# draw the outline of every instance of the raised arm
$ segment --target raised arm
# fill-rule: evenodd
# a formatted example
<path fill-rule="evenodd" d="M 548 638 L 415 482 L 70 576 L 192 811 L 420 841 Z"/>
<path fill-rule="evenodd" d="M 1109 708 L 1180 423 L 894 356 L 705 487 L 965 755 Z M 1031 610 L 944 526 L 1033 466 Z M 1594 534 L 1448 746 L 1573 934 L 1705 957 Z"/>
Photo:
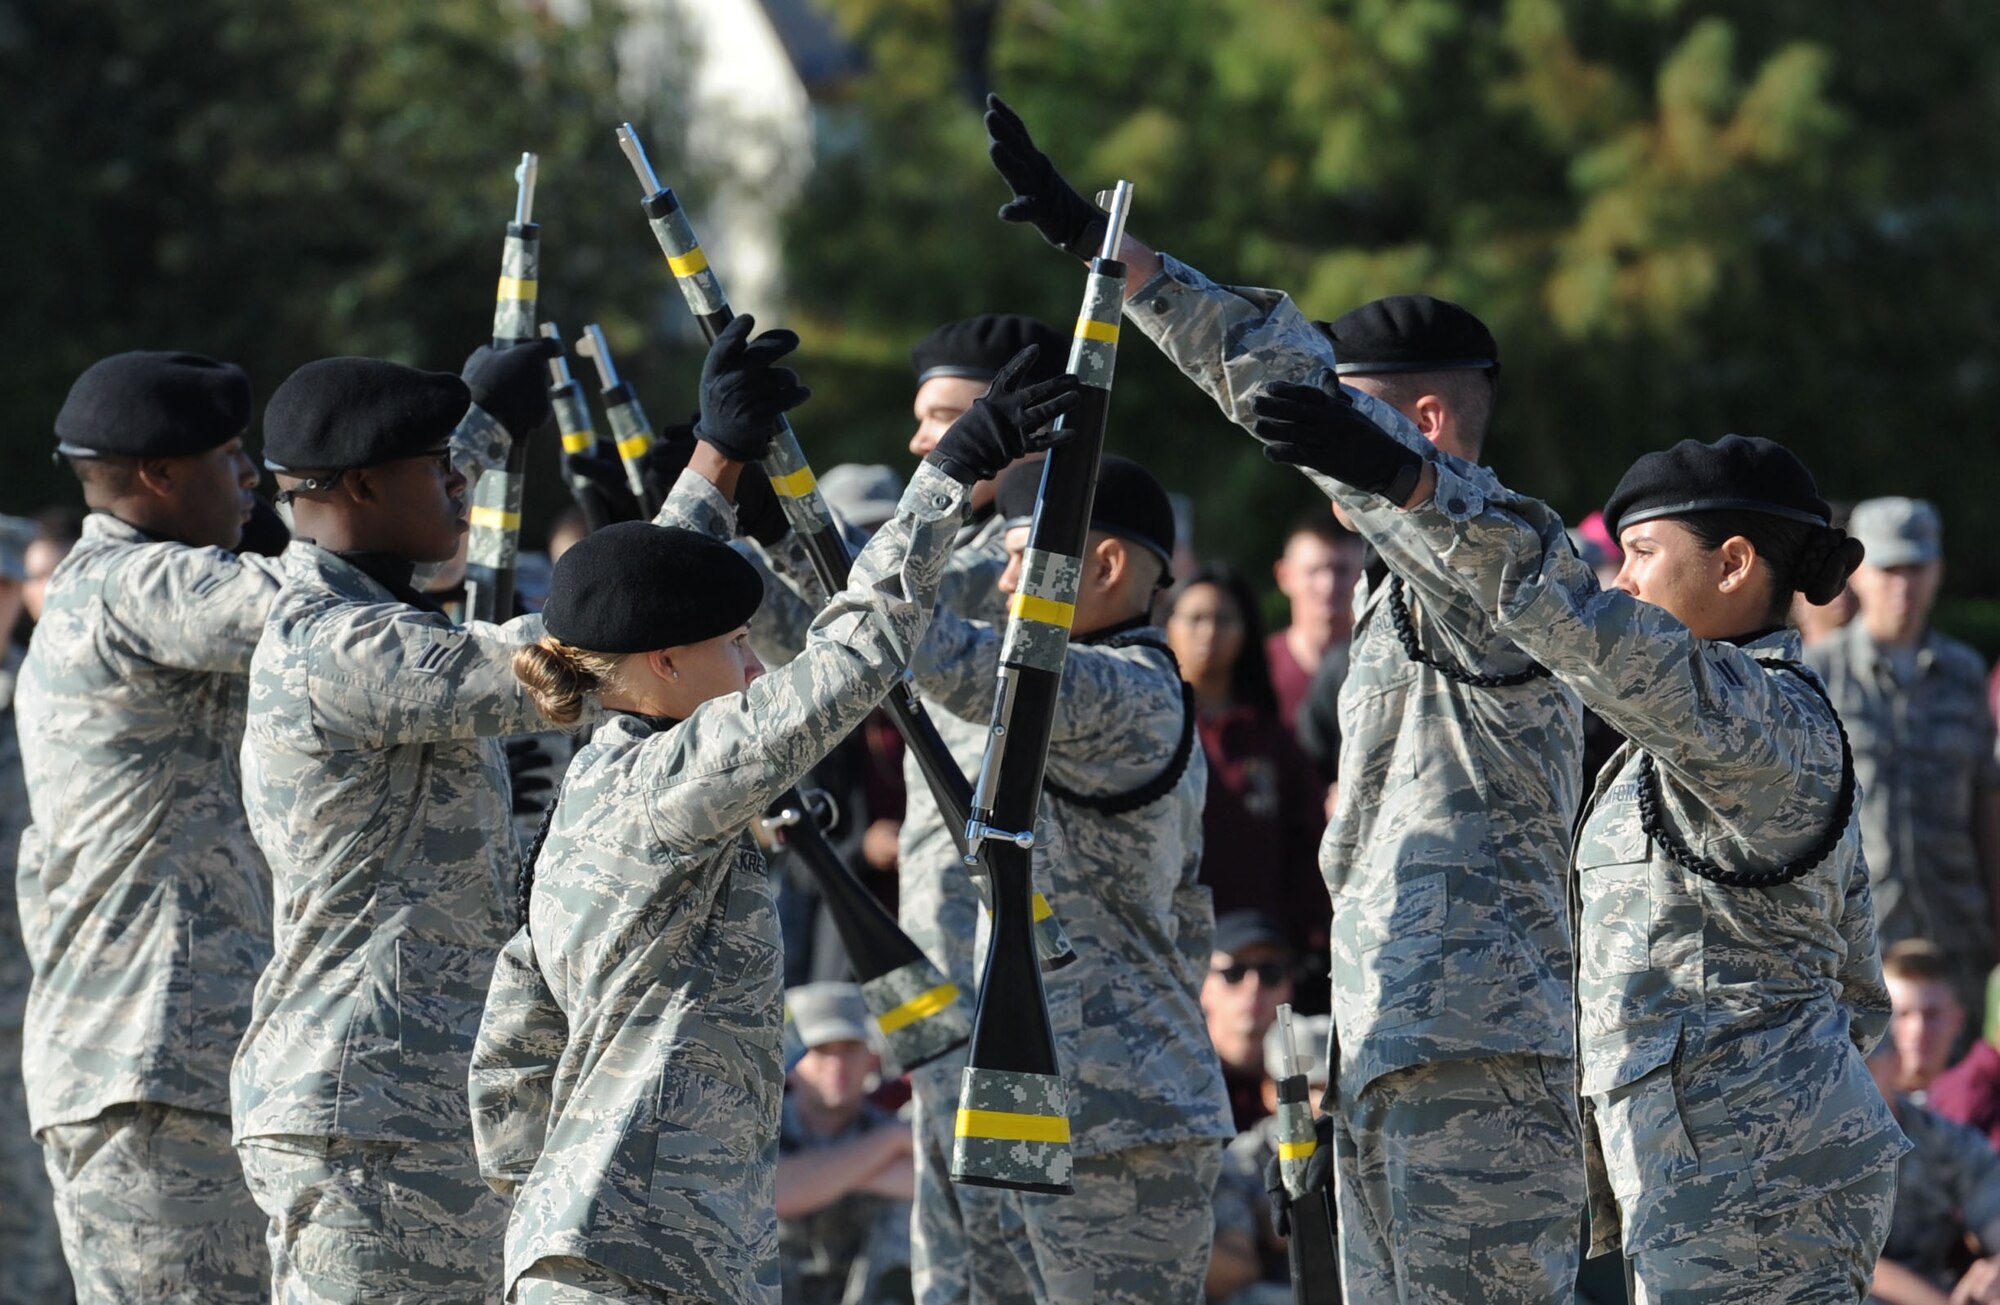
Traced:
<path fill-rule="evenodd" d="M 119 601 L 107 606 L 110 619 L 121 622 L 124 641 L 152 663 L 181 670 L 246 674 L 279 583 L 276 561 L 253 555 L 239 555 L 215 548 L 198 549 L 159 543 L 145 548 L 118 571 Z"/>
<path fill-rule="evenodd" d="M 528 615 L 499 627 L 482 623 L 460 627 L 441 614 L 392 603 L 339 607 L 319 617 L 307 633 L 307 669 L 314 725 L 327 745 L 335 750 L 380 748 L 406 744 L 521 734 L 557 728 L 541 716 L 511 669 L 514 649 L 542 635 L 541 617 Z"/>
<path fill-rule="evenodd" d="M 696 844 L 731 835 L 745 826 L 852 730 L 897 682 L 930 617 L 944 558 L 966 505 L 966 487 L 926 463 L 913 478 L 892 521 L 883 527 L 856 561 L 849 583 L 818 615 L 799 657 L 753 682 L 745 692 L 705 703 L 680 725 L 648 746 L 640 782 L 655 788 L 655 820 L 664 839 Z"/>

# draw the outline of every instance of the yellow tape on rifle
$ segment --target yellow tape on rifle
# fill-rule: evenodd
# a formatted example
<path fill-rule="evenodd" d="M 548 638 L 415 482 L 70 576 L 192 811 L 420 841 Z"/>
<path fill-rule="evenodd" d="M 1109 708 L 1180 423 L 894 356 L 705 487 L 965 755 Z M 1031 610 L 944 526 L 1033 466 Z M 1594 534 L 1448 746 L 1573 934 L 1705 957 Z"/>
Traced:
<path fill-rule="evenodd" d="M 945 982 L 877 1016 L 877 1025 L 886 1036 L 946 1009 L 958 998 L 959 990 L 955 983 Z"/>
<path fill-rule="evenodd" d="M 1043 1116 L 1011 1112 L 959 1109 L 956 1118 L 956 1136 L 1005 1141 L 1025 1141 L 1068 1144 L 1071 1140 L 1070 1121 L 1064 1116 Z"/>
<path fill-rule="evenodd" d="M 1074 334 L 1076 338 L 1091 340 L 1114 345 L 1118 342 L 1120 331 L 1120 324 L 1102 322 L 1084 317 L 1079 317 Z"/>
<path fill-rule="evenodd" d="M 469 524 L 474 527 L 488 529 L 518 530 L 520 525 L 520 514 L 497 508 L 475 505 L 469 510 Z"/>
<path fill-rule="evenodd" d="M 503 275 L 499 277 L 496 298 L 506 300 L 532 301 L 536 299 L 538 292 L 538 281 L 534 279 L 519 279 Z"/>
<path fill-rule="evenodd" d="M 1073 622 L 1075 610 L 1073 604 L 1038 597 L 1025 592 L 1017 592 L 1010 603 L 1010 615 L 1024 620 L 1069 630 Z"/>
<path fill-rule="evenodd" d="M 695 246 L 682 256 L 668 255 L 667 260 L 674 275 L 679 278 L 695 276 L 709 267 L 709 263 L 703 251 L 699 246 Z"/>

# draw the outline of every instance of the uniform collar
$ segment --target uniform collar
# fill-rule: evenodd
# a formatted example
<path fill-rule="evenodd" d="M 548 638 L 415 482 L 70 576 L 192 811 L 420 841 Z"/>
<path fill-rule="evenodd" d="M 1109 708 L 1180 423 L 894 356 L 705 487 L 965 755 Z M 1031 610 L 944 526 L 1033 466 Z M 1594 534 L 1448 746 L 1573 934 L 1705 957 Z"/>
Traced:
<path fill-rule="evenodd" d="M 80 537 L 88 539 L 104 539 L 118 542 L 138 544 L 161 542 L 160 538 L 108 512 L 102 511 L 92 511 L 85 516 Z"/>

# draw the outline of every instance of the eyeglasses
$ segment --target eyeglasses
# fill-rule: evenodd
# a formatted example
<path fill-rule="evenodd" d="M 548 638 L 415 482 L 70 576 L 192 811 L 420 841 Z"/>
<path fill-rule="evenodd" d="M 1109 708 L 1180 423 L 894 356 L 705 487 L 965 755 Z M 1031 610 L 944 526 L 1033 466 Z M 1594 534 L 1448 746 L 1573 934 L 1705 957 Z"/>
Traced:
<path fill-rule="evenodd" d="M 1240 984 L 1248 974 L 1255 973 L 1263 986 L 1272 986 L 1289 976 L 1288 966 L 1276 961 L 1253 962 L 1234 962 L 1225 966 L 1213 966 L 1210 973 L 1221 977 L 1227 985 L 1234 986 Z"/>

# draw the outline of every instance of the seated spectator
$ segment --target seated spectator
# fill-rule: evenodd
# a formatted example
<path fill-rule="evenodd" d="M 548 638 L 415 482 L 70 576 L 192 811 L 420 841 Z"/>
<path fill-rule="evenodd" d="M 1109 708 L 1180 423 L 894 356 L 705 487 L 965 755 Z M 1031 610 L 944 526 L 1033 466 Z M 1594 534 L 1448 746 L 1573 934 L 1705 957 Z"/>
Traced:
<path fill-rule="evenodd" d="M 1285 1049 L 1279 1044 L 1279 1029 L 1274 1025 L 1264 1038 L 1264 1073 L 1259 1092 L 1267 1114 L 1229 1144 L 1214 1197 L 1216 1232 L 1206 1285 L 1207 1300 L 1225 1305 L 1289 1305 L 1292 1299 L 1286 1239 L 1277 1233 L 1265 1181 L 1266 1164 L 1277 1154 L 1277 1079 L 1286 1061 Z M 1321 1113 L 1319 1103 L 1328 1081 L 1331 1023 L 1329 1016 L 1308 1016 L 1294 1020 L 1295 1050 L 1306 1072 L 1315 1118 Z"/>
<path fill-rule="evenodd" d="M 1901 1057 L 1885 1038 L 1868 1062 L 1877 1084 L 1913 1147 L 1899 1159 L 1895 1206 L 1888 1237 L 1876 1266 L 1870 1301 L 1886 1305 L 2000 1305 L 2000 1163 L 2000 1159 L 1976 1131 L 1943 1118 L 1897 1089 Z M 1969 1237 L 1980 1257 L 1961 1273 L 1953 1267 Z"/>
<path fill-rule="evenodd" d="M 1954 988 L 1951 964 L 1941 948 L 1924 939 L 1909 939 L 1890 946 L 1883 955 L 1884 975 L 1892 1006 L 1890 1038 L 1901 1062 L 1897 1086 L 1902 1092 L 1917 1094 L 1919 1101 L 1950 1062 L 1966 1020 Z"/>
<path fill-rule="evenodd" d="M 1980 1130 L 1996 1148 L 2000 1150 L 2000 1001 L 1996 1001 L 1996 988 L 2000 988 L 2000 968 L 1989 977 L 1986 1029 L 1965 1056 L 1931 1082 L 1925 1104 L 1944 1117 Z"/>
<path fill-rule="evenodd" d="M 1222 1067 L 1237 1131 L 1243 1132 L 1272 1111 L 1263 1101 L 1264 1041 L 1275 1020 L 1277 1006 L 1293 1001 L 1295 974 L 1293 955 L 1283 934 L 1267 915 L 1254 911 L 1238 911 L 1221 916 L 1216 923 L 1210 969 L 1199 995 L 1208 1033 Z"/>
<path fill-rule="evenodd" d="M 776 1188 L 783 1300 L 788 1305 L 874 1305 L 910 1299 L 908 1227 L 914 1184 L 911 1131 L 907 1122 L 877 1108 L 867 1098 L 880 1061 L 870 1045 L 867 1012 L 859 986 L 848 983 L 813 983 L 787 991 L 788 1033 L 794 1054 L 782 1108 Z"/>
<path fill-rule="evenodd" d="M 1287 941 L 1297 956 L 1325 956 L 1331 904 L 1317 865 L 1317 849 L 1325 823 L 1320 786 L 1290 731 L 1279 720 L 1265 660 L 1254 652 L 1261 641 L 1254 594 L 1240 575 L 1221 565 L 1195 569 L 1174 595 L 1165 630 L 1183 676 L 1194 690 L 1199 735 L 1208 765 L 1200 879 L 1210 888 L 1217 917 L 1239 910 L 1256 910 L 1284 923 Z M 1306 1010 L 1325 1010 L 1327 993 L 1323 986 L 1307 991 Z"/>

